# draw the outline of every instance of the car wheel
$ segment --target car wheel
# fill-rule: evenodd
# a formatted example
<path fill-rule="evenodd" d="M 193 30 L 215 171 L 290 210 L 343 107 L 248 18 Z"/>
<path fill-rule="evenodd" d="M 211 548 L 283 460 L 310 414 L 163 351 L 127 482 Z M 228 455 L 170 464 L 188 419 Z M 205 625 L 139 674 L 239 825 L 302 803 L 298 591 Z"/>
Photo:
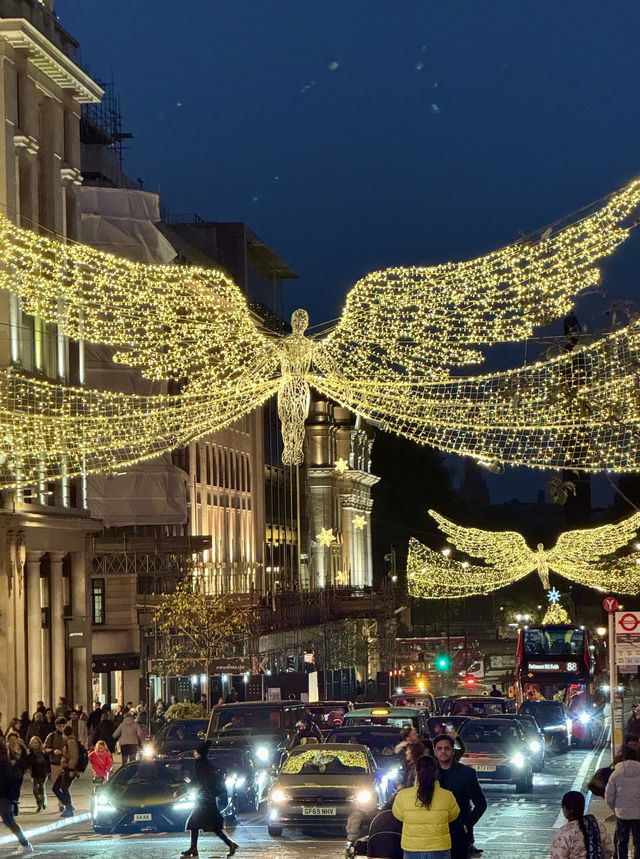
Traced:
<path fill-rule="evenodd" d="M 278 837 L 282 835 L 282 826 L 274 826 L 268 823 L 268 834 L 272 837 Z"/>
<path fill-rule="evenodd" d="M 516 782 L 515 789 L 517 793 L 522 793 L 527 794 L 533 792 L 533 778 L 531 774 L 527 779 L 520 781 Z"/>

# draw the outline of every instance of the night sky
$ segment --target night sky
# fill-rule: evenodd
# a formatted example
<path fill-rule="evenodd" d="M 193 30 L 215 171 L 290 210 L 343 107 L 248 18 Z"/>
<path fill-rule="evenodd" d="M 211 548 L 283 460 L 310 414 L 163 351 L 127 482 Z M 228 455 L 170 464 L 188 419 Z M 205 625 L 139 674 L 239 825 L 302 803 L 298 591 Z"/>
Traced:
<path fill-rule="evenodd" d="M 428 264 L 477 256 L 568 214 L 624 184 L 640 172 L 639 48 L 640 6 L 637 0 L 537 2 L 432 0 L 179 0 L 57 0 L 56 11 L 64 27 L 81 42 L 82 61 L 99 81 L 113 78 L 121 100 L 124 128 L 135 135 L 126 152 L 125 171 L 134 179 L 142 177 L 146 189 L 160 192 L 164 206 L 176 213 L 195 212 L 207 220 L 244 220 L 300 277 L 286 289 L 288 309 L 305 305 L 314 325 L 337 316 L 348 288 L 366 272 L 391 265 Z M 639 298 L 640 236 L 638 232 L 605 270 L 606 295 L 577 306 L 582 318 L 602 318 L 612 298 Z M 491 477 L 492 492 L 509 497 L 509 482 Z"/>

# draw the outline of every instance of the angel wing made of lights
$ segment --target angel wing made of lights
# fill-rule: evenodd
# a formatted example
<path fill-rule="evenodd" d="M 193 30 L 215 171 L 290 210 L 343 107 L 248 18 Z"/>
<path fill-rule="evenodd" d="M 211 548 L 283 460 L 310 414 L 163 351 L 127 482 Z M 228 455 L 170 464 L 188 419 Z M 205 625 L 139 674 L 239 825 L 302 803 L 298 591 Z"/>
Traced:
<path fill-rule="evenodd" d="M 374 422 L 426 444 L 495 461 L 555 467 L 632 469 L 640 466 L 635 427 L 639 407 L 636 376 L 640 361 L 640 333 L 634 325 L 581 352 L 526 368 L 475 378 L 451 377 L 450 371 L 482 360 L 482 348 L 530 336 L 534 328 L 568 312 L 578 293 L 598 282 L 597 260 L 613 252 L 628 235 L 640 197 L 640 182 L 632 182 L 578 222 L 468 262 L 421 268 L 395 268 L 367 276 L 350 291 L 339 325 L 322 341 L 305 337 L 309 317 L 303 309 L 293 313 L 291 336 L 265 336 L 254 322 L 242 291 L 220 270 L 134 263 L 85 246 L 64 243 L 21 229 L 0 217 L 0 286 L 19 297 L 19 312 L 55 325 L 61 335 L 113 347 L 115 361 L 140 370 L 144 377 L 171 382 L 177 393 L 140 398 L 40 382 L 14 368 L 0 372 L 0 445 L 6 460 L 0 470 L 0 487 L 106 470 L 115 470 L 225 426 L 277 393 L 285 443 L 283 463 L 300 463 L 310 386 Z"/>
<path fill-rule="evenodd" d="M 640 587 L 640 555 L 634 554 L 619 558 L 614 555 L 634 538 L 640 525 L 640 513 L 636 513 L 617 523 L 586 529 L 574 530 L 562 533 L 553 548 L 547 551 L 539 543 L 536 551 L 530 550 L 521 534 L 510 531 L 496 532 L 458 525 L 435 511 L 429 510 L 440 529 L 458 551 L 484 562 L 487 566 L 471 566 L 467 563 L 447 559 L 413 539 L 410 543 L 408 563 L 409 586 L 418 595 L 428 598 L 463 596 L 491 591 L 511 583 L 537 569 L 545 589 L 549 589 L 549 570 L 553 570 L 566 578 L 597 589 L 609 589 L 617 593 L 636 593 Z"/>

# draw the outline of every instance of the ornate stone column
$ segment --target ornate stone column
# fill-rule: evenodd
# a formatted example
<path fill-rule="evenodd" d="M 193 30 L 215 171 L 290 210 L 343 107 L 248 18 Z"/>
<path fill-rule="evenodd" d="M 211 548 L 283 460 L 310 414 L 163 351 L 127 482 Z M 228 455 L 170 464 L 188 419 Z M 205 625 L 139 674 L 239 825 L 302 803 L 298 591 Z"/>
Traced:
<path fill-rule="evenodd" d="M 27 551 L 26 562 L 27 655 L 28 675 L 28 704 L 27 709 L 30 714 L 35 710 L 36 702 L 43 699 L 43 660 L 42 637 L 41 589 L 40 580 L 40 561 L 43 553 L 39 551 Z"/>
<path fill-rule="evenodd" d="M 65 552 L 50 552 L 50 624 L 51 646 L 51 665 L 52 681 L 51 688 L 52 704 L 55 708 L 58 698 L 66 695 L 65 668 L 65 632 L 64 609 L 64 588 L 62 570 L 62 563 Z"/>
<path fill-rule="evenodd" d="M 71 595 L 72 615 L 75 622 L 83 621 L 85 647 L 72 647 L 73 665 L 73 693 L 74 703 L 79 703 L 85 706 L 85 712 L 91 712 L 91 630 L 89 606 L 89 590 L 87 586 L 86 567 L 86 557 L 84 552 L 72 552 L 71 585 Z"/>

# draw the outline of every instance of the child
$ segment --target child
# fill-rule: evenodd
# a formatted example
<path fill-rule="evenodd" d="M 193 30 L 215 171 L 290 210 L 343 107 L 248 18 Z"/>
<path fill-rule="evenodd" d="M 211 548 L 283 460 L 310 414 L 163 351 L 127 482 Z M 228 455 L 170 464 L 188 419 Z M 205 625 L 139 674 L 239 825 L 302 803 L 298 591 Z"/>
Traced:
<path fill-rule="evenodd" d="M 104 740 L 98 740 L 94 748 L 89 754 L 89 762 L 92 768 L 94 779 L 102 779 L 103 782 L 107 782 L 113 767 L 113 758 Z"/>

